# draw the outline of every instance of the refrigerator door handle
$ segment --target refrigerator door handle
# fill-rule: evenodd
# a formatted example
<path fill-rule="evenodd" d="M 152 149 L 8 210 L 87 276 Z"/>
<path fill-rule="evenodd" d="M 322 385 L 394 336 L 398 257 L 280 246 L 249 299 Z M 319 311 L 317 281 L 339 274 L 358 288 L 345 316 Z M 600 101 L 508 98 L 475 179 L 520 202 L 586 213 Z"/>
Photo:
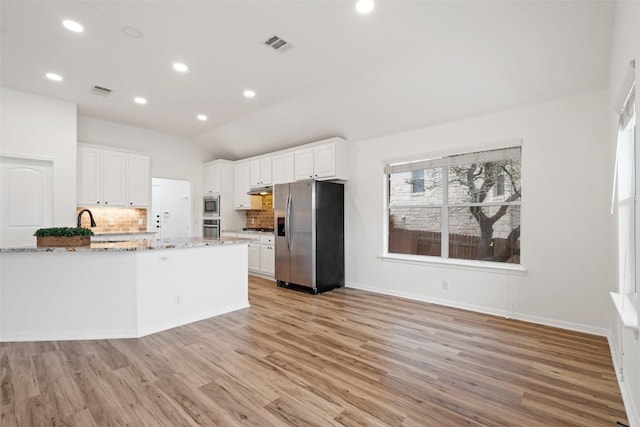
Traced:
<path fill-rule="evenodd" d="M 288 249 L 290 250 L 292 245 L 291 236 L 291 211 L 292 197 L 290 193 L 287 197 L 287 202 L 285 216 L 285 232 L 287 237 L 287 241 Z"/>

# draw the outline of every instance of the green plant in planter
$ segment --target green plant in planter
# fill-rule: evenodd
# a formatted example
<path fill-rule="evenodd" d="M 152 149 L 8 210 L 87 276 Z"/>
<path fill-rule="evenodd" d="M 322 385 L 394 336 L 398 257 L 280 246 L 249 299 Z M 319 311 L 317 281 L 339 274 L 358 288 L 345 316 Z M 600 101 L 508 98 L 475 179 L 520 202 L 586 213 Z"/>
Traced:
<path fill-rule="evenodd" d="M 40 237 L 51 236 L 92 236 L 94 235 L 93 231 L 87 228 L 81 227 L 54 227 L 50 228 L 43 228 L 39 229 L 35 232 L 34 236 Z"/>

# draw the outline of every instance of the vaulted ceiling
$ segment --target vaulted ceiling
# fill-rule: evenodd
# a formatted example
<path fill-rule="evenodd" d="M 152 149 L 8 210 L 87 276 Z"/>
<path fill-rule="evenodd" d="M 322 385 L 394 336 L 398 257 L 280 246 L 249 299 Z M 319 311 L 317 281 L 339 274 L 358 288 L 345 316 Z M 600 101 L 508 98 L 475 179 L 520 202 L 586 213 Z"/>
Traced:
<path fill-rule="evenodd" d="M 606 88 L 614 6 L 612 1 L 378 1 L 372 14 L 360 15 L 354 10 L 355 1 L 29 1 L 1 1 L 1 82 L 3 86 L 77 103 L 80 114 L 192 138 L 218 158 L 238 159 L 332 136 L 339 136 L 354 141 L 588 91 Z M 275 34 L 294 47 L 279 53 L 263 43 Z M 71 33 L 60 24 L 63 19 L 72 19 L 84 25 L 84 33 Z M 113 90 L 106 98 L 89 92 L 95 84 Z M 179 61 L 189 66 L 187 73 L 176 73 L 171 65 Z M 51 82 L 43 76 L 49 71 L 62 75 L 63 82 Z M 135 96 L 144 96 L 149 103 L 140 106 L 132 101 Z M 247 87 L 257 92 L 251 100 L 242 95 Z M 208 121 L 197 121 L 196 114 L 207 114 Z"/>

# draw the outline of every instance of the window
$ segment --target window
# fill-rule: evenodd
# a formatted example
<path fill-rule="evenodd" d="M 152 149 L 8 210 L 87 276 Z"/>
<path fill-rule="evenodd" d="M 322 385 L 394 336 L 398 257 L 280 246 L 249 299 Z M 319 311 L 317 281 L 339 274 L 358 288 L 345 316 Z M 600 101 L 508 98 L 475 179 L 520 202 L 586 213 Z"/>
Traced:
<path fill-rule="evenodd" d="M 434 159 L 388 165 L 385 169 L 388 181 L 388 253 L 429 256 L 520 264 L 521 160 L 521 147 L 483 151 Z M 416 195 L 415 186 L 416 176 L 421 176 L 422 193 Z"/>
<path fill-rule="evenodd" d="M 634 90 L 631 91 L 620 117 L 620 122 L 618 135 L 616 161 L 617 166 L 616 171 L 617 177 L 616 181 L 618 228 L 618 261 L 619 293 L 626 295 L 636 293 L 636 245 L 635 241 L 636 231 L 636 223 L 635 200 L 637 194 L 636 185 L 637 180 L 636 161 L 636 118 L 634 106 Z"/>
<path fill-rule="evenodd" d="M 411 186 L 412 184 L 411 192 L 414 193 L 421 193 L 425 191 L 424 186 L 425 181 L 424 178 L 424 170 L 414 170 L 415 171 L 412 171 Z"/>

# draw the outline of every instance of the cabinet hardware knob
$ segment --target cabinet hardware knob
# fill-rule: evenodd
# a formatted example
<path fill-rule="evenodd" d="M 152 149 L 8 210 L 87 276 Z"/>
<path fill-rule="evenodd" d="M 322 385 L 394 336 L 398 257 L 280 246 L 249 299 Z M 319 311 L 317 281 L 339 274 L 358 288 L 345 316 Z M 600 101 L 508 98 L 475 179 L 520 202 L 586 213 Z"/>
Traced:
<path fill-rule="evenodd" d="M 107 200 L 106 202 L 105 200 L 105 205 L 108 204 Z"/>

